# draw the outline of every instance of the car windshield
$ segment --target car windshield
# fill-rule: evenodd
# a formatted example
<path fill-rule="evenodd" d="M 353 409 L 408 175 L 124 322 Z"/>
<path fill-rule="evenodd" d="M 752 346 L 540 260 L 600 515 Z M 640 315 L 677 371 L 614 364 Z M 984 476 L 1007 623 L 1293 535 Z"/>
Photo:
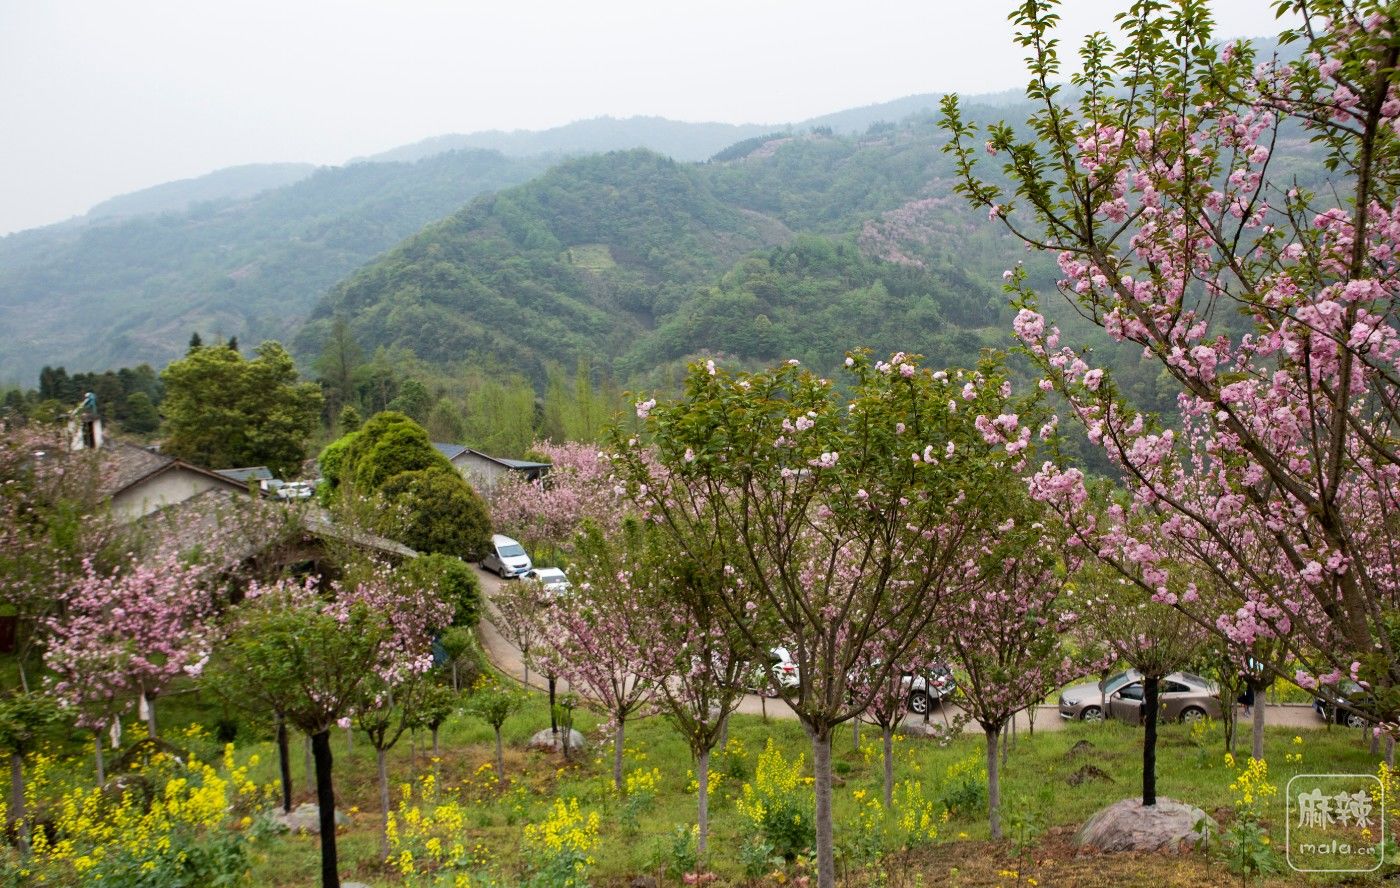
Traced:
<path fill-rule="evenodd" d="M 523 548 L 519 544 L 499 547 L 498 552 L 501 557 L 520 557 L 526 554 Z"/>
<path fill-rule="evenodd" d="M 1106 693 L 1112 693 L 1119 687 L 1129 679 L 1129 673 L 1124 671 L 1110 677 L 1100 682 L 1099 687 Z"/>

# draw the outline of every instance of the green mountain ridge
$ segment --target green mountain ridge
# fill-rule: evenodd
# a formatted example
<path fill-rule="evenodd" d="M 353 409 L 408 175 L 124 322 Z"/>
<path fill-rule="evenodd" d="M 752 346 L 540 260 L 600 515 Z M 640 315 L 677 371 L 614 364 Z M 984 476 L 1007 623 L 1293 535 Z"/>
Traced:
<path fill-rule="evenodd" d="M 1005 343 L 1008 314 L 998 286 L 1000 270 L 1015 261 L 1015 249 L 999 231 L 983 224 L 951 194 L 951 165 L 931 116 L 849 137 L 820 132 L 741 142 L 723 163 L 683 164 L 640 149 L 566 161 L 530 183 L 481 198 L 447 220 L 422 231 L 329 292 L 295 342 L 300 355 L 316 355 L 335 317 L 344 317 L 363 347 L 409 350 L 431 365 L 507 366 L 541 383 L 551 362 L 568 367 L 581 359 L 626 383 L 658 382 L 690 356 L 719 355 L 752 365 L 790 356 L 831 369 L 849 347 L 917 351 L 940 363 L 973 364 L 981 346 Z"/>
<path fill-rule="evenodd" d="M 443 154 L 414 163 L 385 163 L 321 169 L 290 185 L 242 199 L 203 202 L 183 212 L 144 215 L 79 226 L 56 226 L 0 237 L 0 327 L 8 332 L 0 348 L 0 379 L 28 383 L 41 365 L 54 364 L 80 370 L 149 362 L 158 365 L 180 354 L 193 329 L 215 336 L 236 335 L 250 344 L 265 336 L 290 340 L 323 292 L 375 256 L 482 193 L 525 181 L 549 167 L 549 158 L 507 158 L 495 152 L 465 151 Z"/>

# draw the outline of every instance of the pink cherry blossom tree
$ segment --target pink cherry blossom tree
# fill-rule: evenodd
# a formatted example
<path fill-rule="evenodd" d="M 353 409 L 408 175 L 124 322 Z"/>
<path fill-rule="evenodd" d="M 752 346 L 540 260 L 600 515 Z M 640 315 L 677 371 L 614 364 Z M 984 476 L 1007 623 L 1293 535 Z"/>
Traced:
<path fill-rule="evenodd" d="M 651 713 L 658 689 L 658 676 L 651 674 L 649 658 L 657 646 L 663 615 L 647 604 L 648 567 L 642 560 L 642 553 L 619 539 L 607 539 L 599 529 L 590 525 L 578 536 L 572 589 L 553 598 L 541 617 L 540 657 L 551 674 L 566 678 L 571 688 L 601 708 L 608 716 L 614 732 L 613 781 L 619 793 L 623 788 L 623 754 L 627 719 Z"/>
<path fill-rule="evenodd" d="M 1075 662 L 1064 642 L 1076 616 L 1068 607 L 1063 590 L 1079 560 L 1071 549 L 1065 557 L 1064 534 L 1040 518 L 1024 493 L 1019 496 L 1022 518 L 1008 518 L 969 555 L 964 568 L 969 595 L 964 607 L 948 612 L 940 627 L 942 649 L 959 671 L 958 700 L 985 733 L 990 832 L 994 839 L 1001 839 L 998 740 L 1017 713 L 1032 706 L 1084 668 Z"/>
<path fill-rule="evenodd" d="M 1006 406 L 1011 387 L 997 367 L 934 373 L 903 352 L 881 362 L 853 352 L 847 359 L 851 386 L 844 392 L 791 361 L 762 373 L 725 373 L 712 362 L 692 366 L 681 398 L 664 405 L 649 397 L 636 406 L 646 434 L 655 446 L 653 459 L 620 431 L 612 442 L 612 461 L 644 516 L 659 528 L 677 550 L 698 563 L 719 564 L 732 579 L 715 592 L 727 619 L 755 651 L 781 644 L 792 651 L 801 671 L 798 687 L 780 690 L 813 744 L 818 888 L 835 885 L 831 806 L 831 738 L 834 727 L 867 709 L 871 693 L 852 695 L 850 677 L 857 667 L 877 662 L 868 681 L 877 688 L 941 610 L 957 600 L 961 548 L 992 520 L 998 501 L 983 496 L 990 480 L 1023 465 L 1027 439 L 992 446 L 973 423 L 979 415 L 1014 422 Z M 868 656 L 876 643 L 886 646 L 879 657 Z"/>
<path fill-rule="evenodd" d="M 28 690 L 31 661 L 44 647 L 49 618 L 55 616 L 67 590 L 85 576 L 89 560 L 104 570 L 119 558 L 119 531 L 103 511 L 94 491 L 99 489 L 103 465 L 96 450 L 71 451 L 62 426 L 35 422 L 14 426 L 7 421 L 0 424 L 0 555 L 0 603 L 12 609 L 17 621 L 17 662 L 21 687 Z"/>
<path fill-rule="evenodd" d="M 47 619 L 50 640 L 45 653 L 45 663 L 59 678 L 53 689 L 58 698 L 79 713 L 80 725 L 97 731 L 116 724 L 115 702 L 136 699 L 151 737 L 156 737 L 155 699 L 181 674 L 198 675 L 208 658 L 210 642 L 207 623 L 213 604 L 205 569 L 173 559 L 127 566 L 108 576 L 87 565 L 85 575 L 63 596 L 63 615 Z"/>
<path fill-rule="evenodd" d="M 889 669 L 882 669 L 879 657 L 895 646 L 886 643 L 875 643 L 850 677 L 851 693 L 869 701 L 864 711 L 857 716 L 871 721 L 881 732 L 883 748 L 883 775 L 882 802 L 887 811 L 893 809 L 893 732 L 906 716 L 914 676 L 924 670 L 917 653 L 924 645 L 913 645 L 905 655 L 906 659 Z"/>
<path fill-rule="evenodd" d="M 1374 517 L 1396 511 L 1400 464 L 1394 433 L 1400 414 L 1400 342 L 1396 240 L 1400 233 L 1400 86 L 1393 36 L 1400 28 L 1395 6 L 1370 0 L 1297 0 L 1279 5 L 1293 23 L 1280 37 L 1303 50 L 1296 60 L 1259 59 L 1249 43 L 1215 45 L 1209 8 L 1203 0 L 1138 5 L 1123 15 L 1121 48 L 1099 34 L 1084 42 L 1072 100 L 1060 82 L 1053 3 L 1026 4 L 1013 16 L 1032 71 L 1028 96 L 1040 106 L 1024 130 L 996 124 L 980 134 L 949 98 L 943 108 L 964 195 L 1033 246 L 1057 254 L 1061 292 L 1077 312 L 1154 363 L 1179 387 L 1178 416 L 1161 424 L 1131 407 L 1093 354 L 1066 347 L 1021 273 L 1007 272 L 1019 306 L 1015 330 L 1052 387 L 1117 467 L 1132 497 L 1123 508 L 1084 517 L 1075 534 L 1128 581 L 1179 610 L 1202 576 L 1229 595 L 1202 623 L 1227 638 L 1267 634 L 1304 667 L 1294 680 L 1326 690 L 1350 674 L 1372 689 L 1362 702 L 1373 721 L 1393 723 L 1400 708 L 1400 584 L 1396 574 L 1397 526 Z M 1051 468 L 1036 486 L 1066 509 L 1075 508 L 1083 478 Z M 1310 190 L 1287 170 L 1298 161 L 1327 167 L 1329 186 Z M 1010 189 L 980 175 L 982 149 L 998 158 Z"/>
<path fill-rule="evenodd" d="M 540 479 L 529 480 L 517 473 L 508 473 L 493 491 L 491 501 L 493 522 L 500 530 L 516 538 L 532 551 L 543 545 L 566 549 L 586 520 L 610 534 L 616 532 L 625 510 L 625 500 L 612 477 L 611 467 L 597 446 L 584 443 L 556 443 L 541 441 L 532 445 L 531 452 L 552 464 L 549 472 Z"/>
<path fill-rule="evenodd" d="M 631 533 L 632 545 L 645 547 L 637 565 L 644 580 L 644 605 L 658 616 L 652 625 L 655 633 L 647 655 L 647 670 L 656 680 L 656 703 L 686 741 L 696 762 L 697 800 L 697 872 L 703 872 L 708 843 L 709 811 L 709 766 L 713 748 L 723 742 L 726 720 L 741 702 L 753 658 L 749 643 L 727 619 L 714 591 L 735 578 L 725 575 L 720 565 L 704 565 L 685 558 L 671 548 L 666 538 L 652 528 L 638 528 Z"/>
<path fill-rule="evenodd" d="M 1177 609 L 1137 595 L 1129 581 L 1105 569 L 1086 570 L 1079 575 L 1075 592 L 1069 603 L 1079 622 L 1105 642 L 1115 659 L 1138 671 L 1143 690 L 1140 721 L 1144 728 L 1142 780 L 1142 805 L 1156 805 L 1156 747 L 1161 681 L 1165 676 L 1190 664 L 1200 653 L 1207 636 L 1206 629 Z"/>

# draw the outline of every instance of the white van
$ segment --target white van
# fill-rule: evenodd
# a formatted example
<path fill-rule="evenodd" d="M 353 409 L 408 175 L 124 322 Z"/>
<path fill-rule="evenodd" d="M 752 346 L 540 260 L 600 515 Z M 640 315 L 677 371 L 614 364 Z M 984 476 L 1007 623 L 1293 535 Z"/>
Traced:
<path fill-rule="evenodd" d="M 503 578 L 523 576 L 534 568 L 531 561 L 520 542 L 506 536 L 497 534 L 492 536 L 491 550 L 481 563 L 483 569 L 493 571 Z"/>

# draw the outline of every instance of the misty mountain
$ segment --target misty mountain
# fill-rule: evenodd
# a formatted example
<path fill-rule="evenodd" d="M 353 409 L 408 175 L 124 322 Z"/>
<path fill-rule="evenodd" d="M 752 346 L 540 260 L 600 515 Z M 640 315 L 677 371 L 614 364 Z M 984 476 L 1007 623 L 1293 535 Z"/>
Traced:
<path fill-rule="evenodd" d="M 265 337 L 291 339 L 321 294 L 357 267 L 478 195 L 530 179 L 548 167 L 548 158 L 507 158 L 495 152 L 461 150 L 412 163 L 379 163 L 320 169 L 294 183 L 240 199 L 204 200 L 185 211 L 101 219 L 91 224 L 50 226 L 0 238 L 0 359 L 0 380 L 30 383 L 42 364 L 62 364 L 75 371 L 150 362 L 158 366 L 181 353 L 193 330 L 208 336 L 237 336 L 249 343 Z"/>
<path fill-rule="evenodd" d="M 437 136 L 353 161 L 362 162 L 415 160 L 445 151 L 470 148 L 495 150 L 509 156 L 530 156 L 542 154 L 588 154 L 636 148 L 644 148 L 684 161 L 701 161 L 732 143 L 773 130 L 774 126 L 680 122 L 658 117 L 639 117 L 624 118 L 598 117 L 540 131 L 491 131 Z"/>
<path fill-rule="evenodd" d="M 82 219 L 91 221 L 147 214 L 186 211 L 197 203 L 247 199 L 262 192 L 292 184 L 309 176 L 316 170 L 315 165 L 303 163 L 275 163 L 271 164 L 252 164 L 223 168 L 202 176 L 169 182 L 111 198 L 92 207 Z"/>
<path fill-rule="evenodd" d="M 974 364 L 980 347 L 1005 343 L 1008 316 L 996 281 L 1021 251 L 952 194 L 951 162 L 941 150 L 944 138 L 928 118 L 857 137 L 815 132 L 746 140 L 730 160 L 685 165 L 640 149 L 566 161 L 534 181 L 481 198 L 443 222 L 430 226 L 330 291 L 295 342 L 303 357 L 318 353 L 335 316 L 344 317 L 364 348 L 406 349 L 443 370 L 464 364 L 507 367 L 542 382 L 551 362 L 568 368 L 581 357 L 625 384 L 649 384 L 700 353 L 753 365 L 793 356 L 827 371 L 851 347 L 922 352 L 938 363 Z"/>

